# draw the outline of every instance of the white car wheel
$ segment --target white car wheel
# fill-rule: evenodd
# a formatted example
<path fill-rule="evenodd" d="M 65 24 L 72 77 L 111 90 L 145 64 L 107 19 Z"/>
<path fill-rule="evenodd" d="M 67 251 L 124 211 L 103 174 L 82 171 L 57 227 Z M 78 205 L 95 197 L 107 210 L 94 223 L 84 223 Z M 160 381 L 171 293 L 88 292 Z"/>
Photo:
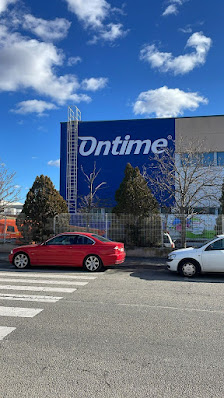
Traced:
<path fill-rule="evenodd" d="M 24 253 L 20 253 L 16 255 L 15 256 L 13 260 L 13 264 L 14 264 L 16 268 L 21 269 L 22 269 L 26 268 L 29 264 L 29 260 L 28 256 Z"/>
<path fill-rule="evenodd" d="M 102 267 L 102 263 L 99 257 L 95 255 L 88 255 L 84 261 L 84 266 L 87 271 L 94 272 L 99 271 Z"/>
<path fill-rule="evenodd" d="M 194 275 L 198 272 L 197 267 L 195 263 L 190 261 L 185 261 L 185 262 L 181 264 L 180 268 L 180 272 L 182 276 L 189 277 L 195 276 Z"/>

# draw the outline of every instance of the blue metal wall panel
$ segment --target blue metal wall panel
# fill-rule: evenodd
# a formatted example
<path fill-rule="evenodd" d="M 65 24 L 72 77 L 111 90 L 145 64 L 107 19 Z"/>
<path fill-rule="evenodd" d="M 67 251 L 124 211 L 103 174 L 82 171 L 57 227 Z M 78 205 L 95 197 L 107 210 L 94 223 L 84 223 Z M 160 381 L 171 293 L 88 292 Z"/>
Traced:
<path fill-rule="evenodd" d="M 134 167 L 138 166 L 141 169 L 144 164 L 147 164 L 149 156 L 153 155 L 153 151 L 162 150 L 166 142 L 170 148 L 174 149 L 175 132 L 175 118 L 167 119 L 147 119 L 131 120 L 111 121 L 79 122 L 79 142 L 78 165 L 78 196 L 88 194 L 88 187 L 81 169 L 81 165 L 87 174 L 91 174 L 95 161 L 97 169 L 102 169 L 96 181 L 98 184 L 103 181 L 107 182 L 104 188 L 98 191 L 98 196 L 111 206 L 115 204 L 114 198 L 115 192 L 118 188 L 124 176 L 124 170 L 128 161 Z M 61 149 L 60 192 L 65 199 L 66 189 L 66 170 L 67 148 L 67 123 L 61 123 Z M 132 140 L 138 140 L 140 143 L 132 145 Z M 144 140 L 150 140 L 143 144 Z"/>

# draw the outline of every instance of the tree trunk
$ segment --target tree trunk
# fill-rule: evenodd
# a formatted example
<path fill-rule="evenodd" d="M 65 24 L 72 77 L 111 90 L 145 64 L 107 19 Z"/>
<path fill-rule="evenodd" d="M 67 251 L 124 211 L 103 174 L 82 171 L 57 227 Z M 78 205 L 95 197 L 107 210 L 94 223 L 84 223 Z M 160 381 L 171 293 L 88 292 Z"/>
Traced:
<path fill-rule="evenodd" d="M 180 214 L 181 226 L 181 247 L 186 248 L 186 216 L 182 210 L 181 216 Z"/>

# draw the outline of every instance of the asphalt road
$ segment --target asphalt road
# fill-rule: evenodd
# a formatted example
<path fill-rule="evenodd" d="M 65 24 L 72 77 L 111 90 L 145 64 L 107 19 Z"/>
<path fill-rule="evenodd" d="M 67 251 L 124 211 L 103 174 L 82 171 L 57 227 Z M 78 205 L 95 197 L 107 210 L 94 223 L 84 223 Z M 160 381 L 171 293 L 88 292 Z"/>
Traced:
<path fill-rule="evenodd" d="M 134 260 L 125 266 L 112 268 L 94 275 L 97 279 L 84 279 L 93 275 L 75 270 L 58 268 L 34 268 L 29 271 L 16 271 L 3 260 L 0 265 L 0 294 L 6 296 L 0 296 L 0 327 L 16 328 L 0 341 L 0 398 L 7 398 L 138 398 L 152 397 L 159 398 L 215 398 L 224 397 L 224 338 L 224 275 L 199 276 L 191 280 L 168 272 L 164 267 L 164 261 L 142 261 L 140 268 Z M 43 310 L 32 317 L 5 315 L 3 307 L 14 307 Z M 72 292 L 51 292 L 16 290 L 21 286 L 37 288 L 48 287 L 67 289 L 77 288 Z M 55 302 L 38 302 L 26 301 L 27 295 L 63 297 Z M 72 285 L 78 281 L 86 282 L 86 285 Z"/>

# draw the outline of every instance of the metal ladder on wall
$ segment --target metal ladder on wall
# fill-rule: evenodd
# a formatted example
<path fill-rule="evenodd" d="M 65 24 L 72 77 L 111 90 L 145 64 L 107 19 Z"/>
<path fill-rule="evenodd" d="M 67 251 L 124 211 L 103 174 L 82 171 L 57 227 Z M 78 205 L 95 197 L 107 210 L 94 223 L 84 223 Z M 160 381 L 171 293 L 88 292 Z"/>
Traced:
<path fill-rule="evenodd" d="M 69 213 L 73 214 L 77 212 L 77 177 L 78 167 L 77 163 L 78 153 L 78 123 L 81 119 L 81 112 L 76 106 L 72 107 L 69 106 L 68 109 L 67 135 L 67 162 L 66 185 L 66 199 Z"/>

